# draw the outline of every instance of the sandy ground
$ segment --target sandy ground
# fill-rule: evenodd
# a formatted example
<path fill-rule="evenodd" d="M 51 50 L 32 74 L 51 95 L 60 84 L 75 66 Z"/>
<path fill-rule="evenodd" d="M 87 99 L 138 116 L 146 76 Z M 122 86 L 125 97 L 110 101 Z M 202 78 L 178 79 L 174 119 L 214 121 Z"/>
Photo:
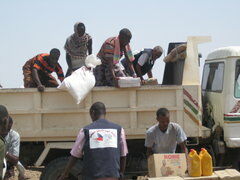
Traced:
<path fill-rule="evenodd" d="M 40 179 L 41 171 L 42 171 L 44 167 L 37 168 L 33 167 L 28 167 L 26 170 L 26 175 L 29 179 L 30 180 L 38 180 Z M 18 180 L 18 173 L 15 168 L 15 177 L 10 178 L 9 180 Z"/>

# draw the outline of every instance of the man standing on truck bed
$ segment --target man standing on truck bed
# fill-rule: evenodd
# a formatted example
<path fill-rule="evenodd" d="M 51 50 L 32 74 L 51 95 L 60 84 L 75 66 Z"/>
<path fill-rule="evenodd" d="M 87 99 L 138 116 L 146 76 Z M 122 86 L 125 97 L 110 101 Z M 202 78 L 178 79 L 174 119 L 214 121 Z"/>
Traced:
<path fill-rule="evenodd" d="M 78 158 L 81 158 L 83 154 L 83 168 L 82 172 L 84 180 L 113 180 L 122 179 L 125 170 L 126 156 L 128 152 L 127 146 L 126 142 L 124 129 L 120 126 L 111 122 L 107 121 L 105 118 L 106 113 L 106 109 L 104 104 L 100 102 L 96 102 L 91 106 L 90 111 L 90 115 L 92 119 L 93 123 L 81 129 L 79 133 L 76 141 L 71 151 L 71 156 L 67 165 L 62 175 L 58 180 L 62 180 L 67 178 L 69 172 L 76 162 Z"/>
<path fill-rule="evenodd" d="M 66 76 L 68 76 L 72 74 L 72 72 L 85 65 L 85 60 L 87 56 L 88 55 L 92 54 L 92 38 L 89 34 L 84 31 L 86 31 L 85 26 L 82 22 L 76 22 L 74 26 L 74 33 L 70 36 L 68 37 L 66 42 L 64 48 L 66 51 L 66 58 L 68 66 L 68 70 L 67 71 Z"/>
<path fill-rule="evenodd" d="M 4 179 L 3 178 L 4 173 L 3 175 L 3 173 L 5 152 L 5 141 L 4 139 L 8 132 L 7 132 L 9 120 L 9 117 L 8 112 L 5 106 L 1 105 L 0 106 L 0 180 Z"/>
<path fill-rule="evenodd" d="M 156 113 L 158 124 L 155 125 L 151 127 L 147 130 L 145 142 L 145 147 L 147 147 L 147 155 L 148 157 L 153 154 L 158 153 L 175 153 L 177 145 L 177 143 L 180 147 L 182 152 L 186 154 L 187 156 L 187 149 L 185 143 L 186 139 L 187 139 L 186 135 L 183 130 L 178 124 L 171 122 L 170 123 L 169 117 L 170 115 L 168 109 L 164 108 L 159 108 Z"/>
<path fill-rule="evenodd" d="M 152 49 L 145 49 L 134 55 L 135 60 L 133 62 L 134 69 L 137 75 L 138 78 L 139 76 L 141 80 L 144 85 L 144 79 L 143 77 L 146 73 L 148 76 L 148 78 L 152 78 L 153 77 L 152 73 L 152 69 L 156 60 L 157 59 L 162 55 L 163 51 L 163 49 L 159 46 L 157 46 Z M 133 76 L 133 72 L 130 70 L 128 65 L 126 59 L 123 59 L 121 62 L 125 69 L 125 71 L 129 76 Z"/>
<path fill-rule="evenodd" d="M 23 67 L 24 83 L 24 87 L 27 88 L 35 88 L 37 87 L 40 92 L 44 91 L 44 87 L 57 87 L 58 83 L 56 79 L 51 75 L 52 72 L 56 72 L 59 80 L 62 82 L 64 78 L 64 75 L 61 67 L 59 63 L 58 62 L 60 54 L 60 51 L 55 48 L 50 51 L 50 54 L 40 54 L 27 61 Z"/>

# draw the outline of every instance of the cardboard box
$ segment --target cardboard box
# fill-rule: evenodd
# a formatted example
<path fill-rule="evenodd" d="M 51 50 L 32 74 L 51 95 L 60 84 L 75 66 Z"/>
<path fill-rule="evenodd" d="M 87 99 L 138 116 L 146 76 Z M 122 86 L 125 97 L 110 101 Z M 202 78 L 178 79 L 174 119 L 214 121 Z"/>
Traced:
<path fill-rule="evenodd" d="M 240 172 L 234 169 L 228 169 L 224 170 L 229 174 L 230 174 L 231 178 L 234 180 L 240 180 Z"/>
<path fill-rule="evenodd" d="M 184 180 L 219 180 L 219 177 L 215 174 L 211 175 L 213 176 L 208 176 L 194 177 L 184 177 Z"/>
<path fill-rule="evenodd" d="M 224 170 L 218 170 L 220 171 L 215 171 L 215 173 L 219 178 L 219 179 L 223 180 L 230 179 L 230 175 Z"/>
<path fill-rule="evenodd" d="M 152 178 L 141 176 L 140 176 L 136 179 L 139 180 L 185 180 L 183 178 L 178 176 L 166 177 L 160 177 Z"/>
<path fill-rule="evenodd" d="M 169 177 L 160 177 L 152 178 L 148 178 L 148 180 L 185 180 L 181 177 L 177 176 L 173 176 Z"/>
<path fill-rule="evenodd" d="M 140 78 L 124 77 L 120 77 L 118 81 L 118 84 L 120 88 L 135 87 L 139 87 L 141 86 L 141 82 Z"/>
<path fill-rule="evenodd" d="M 185 176 L 185 173 L 187 169 L 186 158 L 185 154 L 183 153 L 178 153 L 174 154 L 154 154 L 148 158 L 148 167 L 149 177 L 176 176 Z"/>
<path fill-rule="evenodd" d="M 227 169 L 225 170 L 215 171 L 215 174 L 218 175 L 219 179 L 220 180 L 240 180 L 240 174 L 237 170 L 233 169 Z"/>
<path fill-rule="evenodd" d="M 240 172 L 234 169 L 227 169 L 225 170 L 215 171 L 213 175 L 211 176 L 192 177 L 181 177 L 177 176 L 167 177 L 160 177 L 150 178 L 146 176 L 140 176 L 136 179 L 139 180 L 240 180 Z"/>

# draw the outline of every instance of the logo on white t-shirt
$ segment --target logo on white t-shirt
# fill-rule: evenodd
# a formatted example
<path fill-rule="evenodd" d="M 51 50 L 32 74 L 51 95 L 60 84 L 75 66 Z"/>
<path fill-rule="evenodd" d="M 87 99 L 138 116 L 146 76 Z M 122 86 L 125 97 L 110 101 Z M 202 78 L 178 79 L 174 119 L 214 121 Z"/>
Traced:
<path fill-rule="evenodd" d="M 117 130 L 115 129 L 91 129 L 89 130 L 90 144 L 90 149 L 103 148 L 117 148 Z"/>

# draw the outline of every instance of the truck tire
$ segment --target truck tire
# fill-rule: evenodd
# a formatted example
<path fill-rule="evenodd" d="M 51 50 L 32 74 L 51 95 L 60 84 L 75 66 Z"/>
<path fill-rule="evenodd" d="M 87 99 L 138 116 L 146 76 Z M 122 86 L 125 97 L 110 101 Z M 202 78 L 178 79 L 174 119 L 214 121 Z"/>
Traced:
<path fill-rule="evenodd" d="M 45 168 L 41 175 L 40 180 L 56 180 L 61 174 L 66 166 L 66 165 L 68 162 L 69 157 L 62 157 L 55 159 L 48 164 Z M 78 160 L 74 166 L 71 170 L 69 174 L 69 178 L 66 179 L 68 180 L 81 180 L 82 178 L 81 174 L 83 165 L 81 160 Z"/>

